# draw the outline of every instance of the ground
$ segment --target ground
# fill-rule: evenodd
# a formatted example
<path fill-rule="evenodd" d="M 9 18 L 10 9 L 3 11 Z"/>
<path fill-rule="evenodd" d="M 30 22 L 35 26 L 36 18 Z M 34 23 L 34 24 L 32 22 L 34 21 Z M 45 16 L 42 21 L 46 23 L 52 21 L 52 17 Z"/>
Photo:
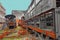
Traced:
<path fill-rule="evenodd" d="M 13 32 L 7 35 L 2 39 L 0 39 L 1 40 L 32 40 L 32 35 L 28 34 L 30 33 L 28 32 L 24 29 L 19 26 L 13 31 L 17 31 L 15 32 Z M 0 36 L 4 31 L 5 30 L 0 30 Z M 22 32 L 22 30 L 23 30 L 23 31 Z M 35 39 L 34 38 L 34 40 L 35 40 Z"/>

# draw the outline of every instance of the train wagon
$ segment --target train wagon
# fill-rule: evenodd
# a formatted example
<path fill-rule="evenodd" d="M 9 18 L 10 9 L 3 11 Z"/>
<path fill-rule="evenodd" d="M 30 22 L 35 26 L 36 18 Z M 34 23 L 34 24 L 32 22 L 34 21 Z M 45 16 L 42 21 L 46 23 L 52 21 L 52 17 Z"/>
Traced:
<path fill-rule="evenodd" d="M 7 15 L 5 16 L 6 20 L 6 23 L 8 28 L 10 29 L 14 29 L 16 26 L 16 20 L 14 15 Z"/>

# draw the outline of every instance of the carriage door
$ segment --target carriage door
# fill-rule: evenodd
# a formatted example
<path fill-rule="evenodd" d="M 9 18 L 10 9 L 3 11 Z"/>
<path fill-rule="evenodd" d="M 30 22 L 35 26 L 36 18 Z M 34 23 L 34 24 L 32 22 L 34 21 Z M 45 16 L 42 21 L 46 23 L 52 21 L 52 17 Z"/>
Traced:
<path fill-rule="evenodd" d="M 60 40 L 60 8 L 56 8 L 55 11 L 55 20 L 56 32 L 56 38 L 59 40 Z"/>

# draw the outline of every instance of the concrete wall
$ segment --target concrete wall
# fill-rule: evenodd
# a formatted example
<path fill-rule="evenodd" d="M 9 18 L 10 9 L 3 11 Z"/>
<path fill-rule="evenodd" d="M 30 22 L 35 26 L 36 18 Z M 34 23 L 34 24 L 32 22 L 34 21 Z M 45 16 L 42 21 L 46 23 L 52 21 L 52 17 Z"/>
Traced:
<path fill-rule="evenodd" d="M 18 27 L 18 23 L 22 16 L 24 16 L 24 12 L 19 10 L 12 10 L 12 14 L 16 16 L 16 23 Z"/>
<path fill-rule="evenodd" d="M 0 31 L 5 21 L 5 17 L 4 19 L 5 15 L 5 11 L 4 7 L 0 4 Z"/>
<path fill-rule="evenodd" d="M 4 21 L 5 17 L 4 19 L 5 14 L 5 10 L 1 4 L 0 6 L 0 22 L 4 22 L 5 20 Z"/>
<path fill-rule="evenodd" d="M 24 12 L 22 11 L 17 10 L 13 10 L 12 13 L 12 14 L 16 16 L 16 19 L 21 19 L 22 16 L 24 16 Z"/>

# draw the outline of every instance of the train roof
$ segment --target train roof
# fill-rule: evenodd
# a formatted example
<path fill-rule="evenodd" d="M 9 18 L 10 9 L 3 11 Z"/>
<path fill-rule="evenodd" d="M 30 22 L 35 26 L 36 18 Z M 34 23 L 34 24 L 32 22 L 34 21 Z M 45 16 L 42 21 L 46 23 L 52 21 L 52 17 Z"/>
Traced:
<path fill-rule="evenodd" d="M 15 18 L 17 17 L 14 15 L 6 15 L 5 18 L 10 18 L 8 17 Z"/>

